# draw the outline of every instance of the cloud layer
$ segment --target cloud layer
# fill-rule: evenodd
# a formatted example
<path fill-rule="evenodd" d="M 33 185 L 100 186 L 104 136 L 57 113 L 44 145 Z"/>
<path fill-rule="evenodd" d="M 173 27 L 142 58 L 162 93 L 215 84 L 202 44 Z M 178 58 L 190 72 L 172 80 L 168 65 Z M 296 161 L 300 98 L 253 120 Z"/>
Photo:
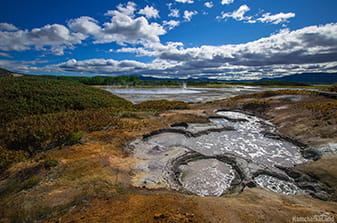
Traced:
<path fill-rule="evenodd" d="M 193 10 L 190 4 L 198 2 L 191 0 L 176 0 L 168 5 L 168 10 L 165 15 L 153 6 L 147 5 L 139 7 L 133 2 L 117 5 L 116 9 L 107 11 L 104 23 L 88 16 L 84 16 L 68 20 L 66 25 L 56 24 L 49 24 L 42 27 L 29 30 L 22 30 L 10 23 L 0 23 L 0 56 L 6 59 L 0 60 L 0 66 L 9 67 L 15 67 L 17 71 L 42 73 L 46 72 L 100 74 L 111 75 L 126 75 L 131 74 L 179 77 L 187 77 L 192 76 L 225 79 L 254 79 L 272 76 L 278 76 L 292 73 L 314 71 L 337 72 L 337 23 L 333 23 L 319 26 L 311 26 L 296 30 L 284 29 L 267 37 L 240 44 L 230 44 L 217 46 L 205 45 L 187 48 L 182 42 L 162 42 L 161 37 L 172 30 L 178 31 L 178 27 L 190 23 L 196 16 L 202 16 L 202 11 Z M 102 45 L 114 43 L 113 55 L 126 53 L 135 55 L 129 60 L 103 59 L 97 58 L 82 60 L 71 59 L 67 56 L 66 62 L 42 66 L 43 61 L 17 61 L 7 52 L 32 50 L 48 52 L 58 55 L 62 55 L 66 52 L 83 44 L 91 44 L 98 47 Z M 271 14 L 267 12 L 250 15 L 250 6 L 242 5 L 236 10 L 222 13 L 217 19 L 226 20 L 232 19 L 246 23 L 255 23 L 284 24 L 296 16 L 293 12 Z M 221 0 L 217 1 L 205 1 L 200 4 L 208 11 L 213 10 L 215 4 L 229 5 L 235 0 Z M 147 63 L 136 61 L 140 57 L 146 58 Z M 178 5 L 183 7 L 178 9 Z"/>
<path fill-rule="evenodd" d="M 48 50 L 52 51 L 55 55 L 63 55 L 64 49 L 73 47 L 74 44 L 79 44 L 86 38 L 84 34 L 80 33 L 73 33 L 66 27 L 62 25 L 56 24 L 51 25 L 46 25 L 40 28 L 35 28 L 29 31 L 27 30 L 5 31 L 0 32 L 0 50 L 5 51 L 22 51 L 31 49 L 40 50 Z"/>
<path fill-rule="evenodd" d="M 21 30 L 12 24 L 6 23 L 0 23 L 0 51 L 25 51 L 27 50 L 48 51 L 56 55 L 63 55 L 65 50 L 70 50 L 88 40 L 95 44 L 116 43 L 120 45 L 135 44 L 140 44 L 146 46 L 155 42 L 160 42 L 160 36 L 165 35 L 168 31 L 173 29 L 178 26 L 183 22 L 190 22 L 194 16 L 200 13 L 195 10 L 184 10 L 180 19 L 180 10 L 176 8 L 172 8 L 172 3 L 168 3 L 169 11 L 168 17 L 173 17 L 176 19 L 166 20 L 162 20 L 162 24 L 148 21 L 160 18 L 158 10 L 152 6 L 147 5 L 141 9 L 137 9 L 137 5 L 133 2 L 128 2 L 124 4 L 117 5 L 115 10 L 109 10 L 104 14 L 111 20 L 102 24 L 94 18 L 87 16 L 71 19 L 67 22 L 67 26 L 59 24 L 46 25 L 42 27 L 29 30 Z M 251 9 L 246 5 L 241 5 L 238 9 L 232 12 L 222 12 L 218 19 L 226 19 L 231 18 L 240 21 L 252 23 L 259 22 L 277 24 L 286 22 L 296 14 L 292 13 L 280 13 L 276 14 L 266 13 L 256 19 L 245 14 Z M 176 0 L 176 2 L 193 4 L 194 0 Z M 234 2 L 233 0 L 222 0 L 220 4 L 230 4 Z M 213 8 L 213 2 L 204 2 L 205 6 L 209 8 Z M 5 52 L 0 55 L 5 55 Z"/>
<path fill-rule="evenodd" d="M 7 23 L 0 23 L 0 31 L 13 31 L 18 30 L 18 28 L 11 24 Z"/>
<path fill-rule="evenodd" d="M 170 42 L 165 45 L 159 43 L 155 43 L 146 48 L 123 48 L 118 52 L 136 53 L 140 55 L 153 56 L 157 58 L 149 63 L 144 63 L 132 60 L 124 60 L 120 61 L 109 59 L 94 59 L 79 61 L 72 59 L 64 63 L 46 66 L 41 70 L 51 70 L 59 72 L 90 73 L 112 75 L 134 74 L 179 77 L 185 77 L 189 76 L 215 78 L 220 79 L 256 79 L 265 77 L 282 76 L 280 75 L 302 72 L 337 72 L 337 23 L 320 26 L 312 26 L 293 31 L 285 30 L 265 38 L 243 44 L 215 46 L 205 46 L 190 48 L 184 48 L 183 44 L 179 42 Z"/>
<path fill-rule="evenodd" d="M 67 26 L 56 24 L 48 25 L 30 30 L 19 30 L 14 25 L 6 23 L 0 23 L 0 50 L 5 51 L 16 51 L 35 50 L 50 51 L 56 55 L 63 55 L 65 49 L 72 49 L 75 45 L 80 44 L 89 37 L 93 38 L 93 43 L 108 43 L 115 42 L 120 45 L 131 44 L 145 44 L 149 42 L 160 42 L 159 36 L 164 35 L 166 31 L 163 26 L 157 23 L 148 21 L 148 19 L 155 18 L 159 18 L 159 12 L 155 8 L 148 6 L 138 11 L 138 14 L 145 16 L 135 16 L 136 8 L 136 4 L 132 2 L 128 2 L 125 6 L 121 4 L 117 6 L 117 10 L 110 10 L 104 14 L 108 17 L 111 17 L 110 21 L 100 25 L 98 21 L 91 17 L 85 16 L 69 20 Z M 170 22 L 169 29 L 177 25 Z"/>
<path fill-rule="evenodd" d="M 243 21 L 249 23 L 257 23 L 255 22 L 267 23 L 278 24 L 288 22 L 289 19 L 295 17 L 295 13 L 289 12 L 291 13 L 283 13 L 283 12 L 276 14 L 273 15 L 269 12 L 264 14 L 260 16 L 257 15 L 253 16 L 247 16 L 246 14 L 249 10 L 250 12 L 250 7 L 247 5 L 241 5 L 238 9 L 232 12 L 223 12 L 220 14 L 222 15 L 217 17 L 217 19 L 222 19 L 227 20 L 225 19 L 231 18 L 237 21 Z"/>

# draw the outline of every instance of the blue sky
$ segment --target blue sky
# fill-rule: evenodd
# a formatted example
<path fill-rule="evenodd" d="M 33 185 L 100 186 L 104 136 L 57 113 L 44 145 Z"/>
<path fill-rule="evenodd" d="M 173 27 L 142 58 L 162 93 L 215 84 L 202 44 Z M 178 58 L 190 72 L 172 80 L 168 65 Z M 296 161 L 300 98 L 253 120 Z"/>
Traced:
<path fill-rule="evenodd" d="M 199 78 L 228 79 L 257 79 L 267 77 L 275 77 L 304 72 L 337 72 L 337 4 L 335 0 L 276 0 L 272 1 L 256 0 L 184 0 L 107 1 L 103 0 L 91 1 L 85 0 L 59 1 L 51 0 L 47 1 L 37 0 L 32 1 L 2 0 L 0 10 L 0 66 L 15 71 L 36 74 L 85 75 L 127 75 L 131 74 L 160 77 Z"/>

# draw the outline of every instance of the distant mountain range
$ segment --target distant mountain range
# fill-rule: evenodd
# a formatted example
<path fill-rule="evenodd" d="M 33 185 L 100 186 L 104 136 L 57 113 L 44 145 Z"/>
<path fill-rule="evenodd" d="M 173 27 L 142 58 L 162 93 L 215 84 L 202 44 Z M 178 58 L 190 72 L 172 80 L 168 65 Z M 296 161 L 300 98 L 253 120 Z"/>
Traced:
<path fill-rule="evenodd" d="M 263 80 L 283 81 L 292 82 L 311 83 L 319 83 L 328 84 L 337 83 L 337 73 L 303 73 L 301 74 L 297 74 L 285 76 L 277 78 L 267 78 L 261 80 L 265 81 Z"/>
<path fill-rule="evenodd" d="M 275 78 L 265 78 L 258 80 L 253 81 L 251 80 L 227 80 L 224 82 L 247 82 L 270 81 L 275 81 L 290 82 L 305 83 L 330 84 L 337 83 L 337 73 L 304 73 L 300 74 L 297 74 L 291 75 Z M 139 76 L 140 80 L 155 81 L 170 81 L 168 80 L 177 81 L 184 81 L 188 82 L 193 81 L 223 81 L 221 80 L 212 79 L 204 78 L 200 78 L 196 79 L 192 78 L 187 79 L 171 78 L 160 78 Z M 22 76 L 22 74 L 20 74 L 1 68 L 0 69 L 0 77 L 9 77 Z"/>
<path fill-rule="evenodd" d="M 224 82 L 250 82 L 269 81 L 277 81 L 288 82 L 307 83 L 328 84 L 330 84 L 337 83 L 337 73 L 303 73 L 301 74 L 297 74 L 291 75 L 275 78 L 265 78 L 257 80 L 227 80 Z M 204 78 L 196 79 L 188 78 L 190 79 L 180 79 L 176 78 L 172 79 L 168 78 L 163 78 L 146 77 L 140 76 L 141 81 L 142 80 L 151 80 L 153 81 L 160 80 L 191 81 L 220 81 L 220 80 Z"/>

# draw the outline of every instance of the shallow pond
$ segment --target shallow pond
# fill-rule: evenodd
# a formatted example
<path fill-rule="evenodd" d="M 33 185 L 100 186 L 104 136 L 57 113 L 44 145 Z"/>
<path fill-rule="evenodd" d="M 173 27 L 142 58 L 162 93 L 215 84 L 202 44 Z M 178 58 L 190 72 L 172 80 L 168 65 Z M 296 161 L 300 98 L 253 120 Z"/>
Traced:
<path fill-rule="evenodd" d="M 134 103 L 137 103 L 148 100 L 156 100 L 163 99 L 172 100 L 176 100 L 188 102 L 201 102 L 205 101 L 218 100 L 228 98 L 234 96 L 262 91 L 271 90 L 280 90 L 275 88 L 267 88 L 255 87 L 244 86 L 240 87 L 220 88 L 193 88 L 189 87 L 185 88 L 137 88 L 117 88 L 109 87 L 104 89 L 123 98 L 124 98 Z"/>

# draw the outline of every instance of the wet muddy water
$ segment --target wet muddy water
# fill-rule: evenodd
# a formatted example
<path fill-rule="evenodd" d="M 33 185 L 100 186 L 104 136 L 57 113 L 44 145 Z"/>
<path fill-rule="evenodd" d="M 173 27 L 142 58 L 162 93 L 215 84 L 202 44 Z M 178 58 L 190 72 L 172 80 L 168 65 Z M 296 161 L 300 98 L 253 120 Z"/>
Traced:
<path fill-rule="evenodd" d="M 146 136 L 131 143 L 134 150 L 134 155 L 139 161 L 135 167 L 134 185 L 149 188 L 169 188 L 201 196 L 220 196 L 225 193 L 244 189 L 248 185 L 254 185 L 283 194 L 306 194 L 296 184 L 294 180 L 290 177 L 279 167 L 290 168 L 298 164 L 308 162 L 301 154 L 300 148 L 288 141 L 275 137 L 269 138 L 267 133 L 277 135 L 274 126 L 266 120 L 236 111 L 219 111 L 217 119 L 210 119 L 210 123 L 178 125 Z"/>

